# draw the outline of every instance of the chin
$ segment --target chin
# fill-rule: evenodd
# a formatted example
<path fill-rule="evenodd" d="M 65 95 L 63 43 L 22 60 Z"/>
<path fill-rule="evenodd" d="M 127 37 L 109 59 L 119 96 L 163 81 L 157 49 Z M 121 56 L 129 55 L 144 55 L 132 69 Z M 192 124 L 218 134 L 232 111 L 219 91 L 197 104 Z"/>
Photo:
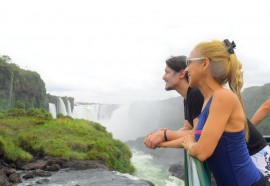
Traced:
<path fill-rule="evenodd" d="M 171 87 L 166 86 L 165 89 L 166 91 L 175 90 L 173 89 L 175 88 Z"/>

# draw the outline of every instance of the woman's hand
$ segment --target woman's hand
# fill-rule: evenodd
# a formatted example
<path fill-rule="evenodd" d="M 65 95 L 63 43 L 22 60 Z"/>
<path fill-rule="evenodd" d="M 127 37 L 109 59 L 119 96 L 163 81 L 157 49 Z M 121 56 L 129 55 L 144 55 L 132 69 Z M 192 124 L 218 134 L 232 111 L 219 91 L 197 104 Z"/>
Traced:
<path fill-rule="evenodd" d="M 182 146 L 187 150 L 190 155 L 195 155 L 192 153 L 192 149 L 193 147 L 196 143 L 194 137 L 194 135 L 190 134 L 188 135 L 187 135 L 181 138 L 182 142 Z"/>

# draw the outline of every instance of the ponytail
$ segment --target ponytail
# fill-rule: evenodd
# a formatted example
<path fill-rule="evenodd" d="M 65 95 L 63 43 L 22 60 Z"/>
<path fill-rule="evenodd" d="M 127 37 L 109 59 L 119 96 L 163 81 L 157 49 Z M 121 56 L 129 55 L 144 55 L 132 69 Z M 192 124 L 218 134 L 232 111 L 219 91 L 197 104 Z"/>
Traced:
<path fill-rule="evenodd" d="M 242 65 L 238 60 L 235 54 L 230 54 L 230 55 L 228 63 L 229 72 L 228 77 L 228 83 L 230 88 L 237 96 L 241 104 L 244 111 L 245 112 L 244 102 L 243 101 L 242 97 L 241 90 L 243 86 L 243 78 Z M 245 123 L 245 128 L 246 134 L 245 132 L 246 140 L 247 142 L 249 138 L 249 130 L 248 125 L 246 120 Z"/>
<path fill-rule="evenodd" d="M 220 84 L 223 85 L 228 84 L 230 88 L 237 96 L 238 97 L 244 111 L 245 112 L 243 101 L 241 93 L 241 89 L 243 86 L 243 78 L 242 65 L 238 60 L 234 52 L 234 49 L 236 46 L 234 42 L 230 42 L 227 39 L 222 42 L 223 41 L 214 40 L 210 42 L 203 42 L 198 44 L 195 48 L 199 49 L 202 55 L 203 56 L 208 58 L 211 62 L 211 66 L 210 66 L 213 78 Z M 247 121 L 245 121 L 246 140 L 248 140 L 249 136 L 249 132 L 248 128 Z"/>

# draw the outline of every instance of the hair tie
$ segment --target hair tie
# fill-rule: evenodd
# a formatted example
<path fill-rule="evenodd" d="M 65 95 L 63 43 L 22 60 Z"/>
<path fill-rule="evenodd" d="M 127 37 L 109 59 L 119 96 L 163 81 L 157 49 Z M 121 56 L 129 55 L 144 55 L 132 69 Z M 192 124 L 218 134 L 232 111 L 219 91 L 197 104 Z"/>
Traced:
<path fill-rule="evenodd" d="M 234 49 L 236 46 L 236 45 L 233 40 L 231 43 L 228 39 L 226 39 L 222 42 L 224 42 L 228 48 L 227 47 L 227 51 L 231 54 L 234 54 Z"/>

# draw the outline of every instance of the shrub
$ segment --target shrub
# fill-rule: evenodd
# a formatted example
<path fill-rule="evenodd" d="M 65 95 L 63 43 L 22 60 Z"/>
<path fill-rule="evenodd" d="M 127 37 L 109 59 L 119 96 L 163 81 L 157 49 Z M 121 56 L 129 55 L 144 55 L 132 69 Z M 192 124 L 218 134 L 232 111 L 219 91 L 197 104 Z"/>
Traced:
<path fill-rule="evenodd" d="M 17 160 L 28 160 L 32 159 L 32 158 L 31 154 L 30 154 L 19 147 L 15 145 L 11 139 L 0 136 L 0 148 L 3 153 L 4 154 L 6 159 L 14 161 Z"/>
<path fill-rule="evenodd" d="M 63 118 L 65 116 L 61 113 L 57 113 L 57 118 Z"/>
<path fill-rule="evenodd" d="M 98 123 L 94 122 L 91 122 L 91 124 L 95 129 L 103 132 L 107 132 L 106 129 L 107 128 L 103 126 Z"/>
<path fill-rule="evenodd" d="M 0 110 L 0 118 L 4 118 L 8 116 L 7 113 L 8 112 L 4 110 Z"/>
<path fill-rule="evenodd" d="M 19 109 L 23 109 L 24 111 L 25 107 L 24 103 L 20 101 L 16 101 L 13 107 L 14 108 Z"/>
<path fill-rule="evenodd" d="M 17 117 L 21 117 L 26 115 L 26 111 L 24 109 L 18 108 L 14 108 L 8 111 L 8 116 Z"/>
<path fill-rule="evenodd" d="M 31 108 L 32 109 L 28 109 L 26 112 L 26 115 L 30 117 L 34 117 L 35 119 L 35 123 L 38 124 L 43 124 L 47 121 L 53 119 L 51 114 L 43 109 Z"/>

